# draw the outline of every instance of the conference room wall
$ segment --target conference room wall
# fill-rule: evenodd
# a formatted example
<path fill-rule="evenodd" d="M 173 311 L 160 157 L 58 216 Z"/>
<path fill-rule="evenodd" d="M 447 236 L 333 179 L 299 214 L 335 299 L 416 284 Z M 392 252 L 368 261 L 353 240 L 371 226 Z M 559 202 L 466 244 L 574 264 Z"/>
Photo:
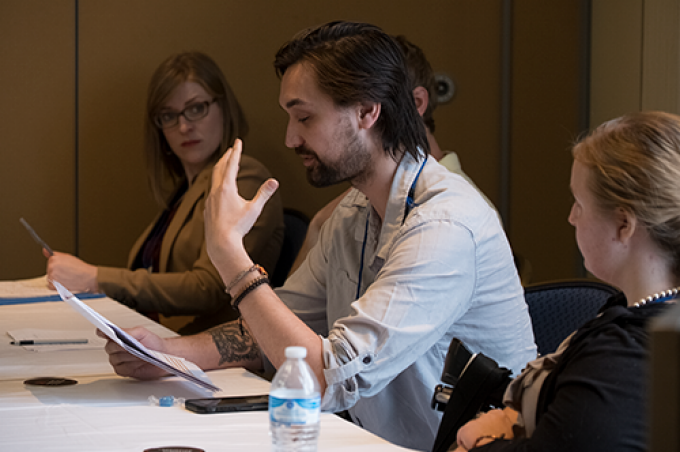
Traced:
<path fill-rule="evenodd" d="M 279 83 L 271 66 L 275 50 L 301 28 L 336 18 L 374 22 L 393 34 L 404 34 L 424 48 L 436 71 L 446 73 L 456 82 L 456 94 L 450 103 L 440 106 L 436 113 L 438 142 L 446 149 L 457 150 L 466 171 L 497 205 L 503 190 L 500 179 L 502 22 L 503 2 L 377 1 L 321 3 L 310 0 L 245 2 L 156 0 L 83 1 L 11 0 L 6 21 L 28 20 L 36 24 L 33 35 L 43 45 L 54 45 L 53 35 L 44 31 L 56 8 L 72 21 L 59 27 L 59 31 L 71 39 L 72 47 L 64 46 L 64 58 L 56 57 L 58 70 L 70 70 L 70 77 L 55 80 L 53 71 L 28 71 L 40 83 L 54 86 L 41 99 L 42 108 L 61 112 L 60 119 L 71 116 L 71 122 L 55 126 L 51 114 L 47 122 L 60 133 L 35 132 L 30 120 L 17 121 L 9 133 L 49 140 L 51 146 L 21 145 L 35 153 L 37 161 L 59 144 L 70 156 L 53 160 L 70 162 L 70 170 L 55 172 L 56 164 L 26 168 L 16 164 L 2 166 L 0 176 L 11 173 L 14 178 L 36 178 L 49 186 L 33 197 L 51 206 L 63 203 L 66 211 L 40 209 L 33 223 L 54 249 L 75 252 L 88 261 L 106 265 L 124 265 L 131 244 L 157 211 L 147 189 L 142 152 L 142 121 L 146 86 L 153 70 L 168 54 L 196 48 L 216 58 L 242 102 L 251 124 L 245 150 L 266 164 L 280 181 L 284 205 L 312 214 L 346 187 L 315 189 L 308 187 L 300 161 L 282 142 L 287 118 L 277 104 Z M 510 237 L 516 251 L 532 261 L 535 280 L 572 276 L 575 249 L 572 230 L 565 220 L 568 210 L 569 141 L 578 133 L 579 112 L 574 101 L 578 95 L 580 1 L 514 2 L 513 27 L 512 111 Z M 0 279 L 35 276 L 44 271 L 44 263 L 17 222 L 10 228 L 24 205 L 39 205 L 39 201 L 21 194 L 1 176 L 8 209 L 1 241 L 13 246 L 0 264 Z M 30 61 L 42 59 L 31 54 L 30 40 L 1 41 Z M 6 97 L 31 90 L 4 85 L 0 89 Z M 1 120 L 13 114 L 3 109 Z"/>
<path fill-rule="evenodd" d="M 23 278 L 45 274 L 45 258 L 19 221 L 20 216 L 25 218 L 47 242 L 66 250 L 74 250 L 76 243 L 75 193 L 76 188 L 75 81 L 75 25 L 74 2 L 70 0 L 3 0 L 0 4 L 0 116 L 0 227 L 0 279 Z"/>
<path fill-rule="evenodd" d="M 509 236 L 515 253 L 527 260 L 531 268 L 530 282 L 569 278 L 577 275 L 580 270 L 574 263 L 577 251 L 573 228 L 567 221 L 572 201 L 569 190 L 571 162 L 570 147 L 576 137 L 587 125 L 583 120 L 582 103 L 587 103 L 587 89 L 582 80 L 582 71 L 587 70 L 587 57 L 584 53 L 589 45 L 586 28 L 589 2 L 571 1 L 546 2 L 539 0 L 513 1 L 510 119 L 509 142 L 510 151 L 509 186 L 510 208 L 508 224 Z"/>

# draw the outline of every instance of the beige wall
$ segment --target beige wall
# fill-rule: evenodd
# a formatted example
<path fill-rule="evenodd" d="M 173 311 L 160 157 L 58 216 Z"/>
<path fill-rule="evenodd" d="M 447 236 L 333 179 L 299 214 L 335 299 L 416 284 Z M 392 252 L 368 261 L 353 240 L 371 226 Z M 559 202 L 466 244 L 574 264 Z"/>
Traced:
<path fill-rule="evenodd" d="M 97 264 L 123 265 L 132 242 L 157 211 L 147 190 L 141 153 L 143 109 L 146 85 L 153 69 L 172 52 L 195 49 L 206 52 L 219 63 L 244 106 L 252 127 L 245 150 L 265 163 L 280 181 L 285 205 L 312 214 L 345 187 L 318 190 L 308 187 L 298 158 L 282 144 L 286 117 L 277 105 L 278 83 L 271 65 L 277 47 L 302 28 L 337 18 L 373 22 L 393 34 L 405 34 L 425 50 L 435 70 L 449 74 L 458 85 L 455 98 L 436 112 L 437 136 L 442 147 L 457 151 L 467 172 L 495 203 L 500 199 L 500 173 L 501 1 L 458 2 L 390 0 L 325 2 L 311 0 L 273 1 L 86 0 L 78 2 L 77 147 L 75 141 L 75 2 L 63 0 L 4 0 L 0 8 L 0 50 L 25 63 L 2 67 L 0 126 L 4 138 L 0 171 L 3 220 L 0 226 L 0 279 L 36 276 L 44 272 L 44 262 L 17 220 L 24 215 L 55 249 L 73 252 L 77 248 L 83 258 Z M 512 245 L 533 263 L 535 280 L 570 277 L 573 273 L 574 249 L 573 232 L 566 222 L 568 207 L 569 142 L 578 132 L 578 114 L 574 100 L 578 95 L 578 1 L 515 1 L 513 51 L 512 172 L 510 224 Z M 35 100 L 25 106 L 7 109 L 14 98 Z"/>
<path fill-rule="evenodd" d="M 579 26 L 581 2 L 547 2 L 539 0 L 514 1 L 511 139 L 510 234 L 511 243 L 515 251 L 528 259 L 533 269 L 532 282 L 573 277 L 577 274 L 575 241 L 573 228 L 567 220 L 571 204 L 569 185 L 571 161 L 570 146 L 579 131 L 579 98 L 580 94 L 579 72 L 582 31 Z"/>
<path fill-rule="evenodd" d="M 73 249 L 75 245 L 75 138 L 74 107 L 75 85 L 75 21 L 73 1 L 63 0 L 15 0 L 0 2 L 0 119 L 0 240 L 0 279 L 35 276 L 44 270 L 45 261 L 36 245 L 18 221 L 23 216 L 47 241 L 63 249 Z"/>
<path fill-rule="evenodd" d="M 642 36 L 642 108 L 647 110 L 654 109 L 680 113 L 680 2 L 676 0 L 647 0 L 644 4 L 643 21 L 644 32 Z"/>
<path fill-rule="evenodd" d="M 646 110 L 662 110 L 680 114 L 680 3 L 676 0 L 593 0 L 593 20 L 590 119 L 591 127 L 631 111 Z"/>
<path fill-rule="evenodd" d="M 629 111 L 638 111 L 641 107 L 641 98 L 640 94 L 641 78 L 642 39 L 643 27 L 642 20 L 643 0 L 630 0 L 622 2 L 618 0 L 594 0 L 593 5 L 593 19 L 591 81 L 590 126 L 592 127 Z"/>

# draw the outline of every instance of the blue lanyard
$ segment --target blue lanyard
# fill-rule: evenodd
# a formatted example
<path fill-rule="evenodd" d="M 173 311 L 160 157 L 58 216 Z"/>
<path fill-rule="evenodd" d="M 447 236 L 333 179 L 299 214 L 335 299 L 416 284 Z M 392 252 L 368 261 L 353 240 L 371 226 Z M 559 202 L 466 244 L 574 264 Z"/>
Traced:
<path fill-rule="evenodd" d="M 416 185 L 420 175 L 427 161 L 427 155 L 419 170 L 407 194 L 404 216 L 402 220 L 402 225 L 403 225 L 407 217 L 412 209 L 417 206 L 413 199 L 414 198 Z M 369 226 L 370 211 L 367 211 L 365 229 L 362 247 L 356 295 L 356 299 L 360 298 L 365 253 L 367 241 L 367 237 Z"/>

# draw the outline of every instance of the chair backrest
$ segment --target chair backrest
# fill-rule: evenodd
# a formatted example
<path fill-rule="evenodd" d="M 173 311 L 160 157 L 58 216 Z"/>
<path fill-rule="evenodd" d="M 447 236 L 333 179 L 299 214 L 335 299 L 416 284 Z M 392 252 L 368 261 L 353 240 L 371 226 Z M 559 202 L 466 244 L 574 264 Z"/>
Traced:
<path fill-rule="evenodd" d="M 529 285 L 525 287 L 525 299 L 532 322 L 535 339 L 539 354 L 543 355 L 554 352 L 562 341 L 587 321 L 595 317 L 608 298 L 620 291 L 614 287 L 599 281 L 581 279 L 550 282 Z"/>
<path fill-rule="evenodd" d="M 294 209 L 288 208 L 284 208 L 284 217 L 285 229 L 284 238 L 279 258 L 274 271 L 270 277 L 270 282 L 272 287 L 278 287 L 283 285 L 302 245 L 304 241 L 309 223 L 309 218 L 303 213 Z"/>

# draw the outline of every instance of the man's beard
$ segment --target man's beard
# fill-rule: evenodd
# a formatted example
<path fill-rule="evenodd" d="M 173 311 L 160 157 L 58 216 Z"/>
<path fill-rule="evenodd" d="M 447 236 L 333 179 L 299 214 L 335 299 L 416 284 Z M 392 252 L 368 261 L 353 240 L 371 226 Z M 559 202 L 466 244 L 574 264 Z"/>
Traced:
<path fill-rule="evenodd" d="M 313 156 L 316 164 L 306 167 L 307 181 L 313 186 L 319 188 L 330 186 L 346 181 L 357 182 L 365 180 L 371 174 L 371 157 L 370 153 L 365 145 L 349 126 L 345 127 L 340 126 L 343 130 L 335 135 L 333 140 L 334 146 L 340 147 L 344 149 L 336 161 L 323 162 L 319 157 L 316 152 L 304 146 L 296 148 L 296 154 Z"/>

